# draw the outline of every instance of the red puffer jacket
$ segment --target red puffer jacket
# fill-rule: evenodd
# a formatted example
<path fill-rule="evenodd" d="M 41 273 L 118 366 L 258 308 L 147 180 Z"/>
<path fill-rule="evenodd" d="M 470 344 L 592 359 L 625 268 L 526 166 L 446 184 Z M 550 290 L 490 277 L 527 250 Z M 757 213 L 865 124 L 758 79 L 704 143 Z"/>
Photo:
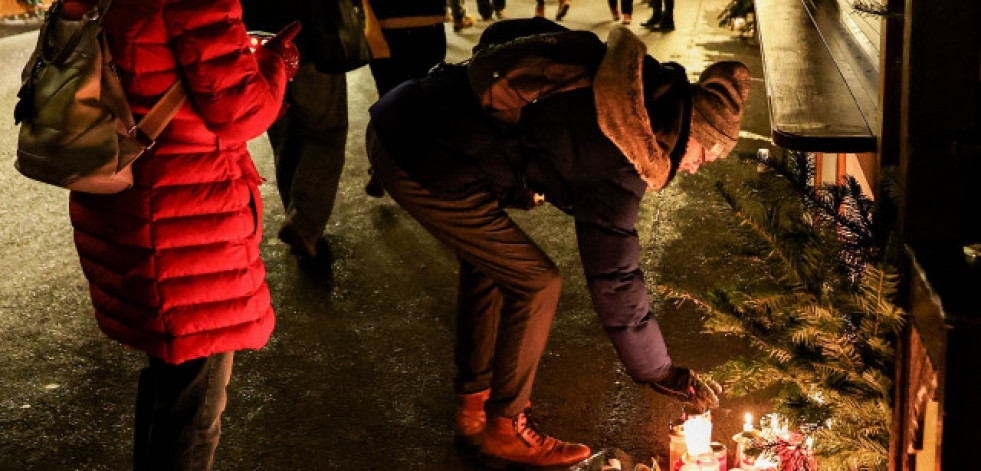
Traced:
<path fill-rule="evenodd" d="M 257 188 L 261 180 L 246 149 L 246 141 L 263 133 L 279 114 L 287 78 L 281 57 L 263 48 L 250 53 L 239 0 L 115 0 L 104 23 L 116 64 L 135 113 L 144 114 L 179 76 L 184 81 L 190 98 L 160 138 L 155 152 L 134 163 L 135 188 L 113 195 L 71 193 L 70 210 L 76 244 L 100 328 L 113 339 L 174 364 L 218 352 L 261 348 L 267 342 L 275 323 L 259 249 L 262 207 Z"/>

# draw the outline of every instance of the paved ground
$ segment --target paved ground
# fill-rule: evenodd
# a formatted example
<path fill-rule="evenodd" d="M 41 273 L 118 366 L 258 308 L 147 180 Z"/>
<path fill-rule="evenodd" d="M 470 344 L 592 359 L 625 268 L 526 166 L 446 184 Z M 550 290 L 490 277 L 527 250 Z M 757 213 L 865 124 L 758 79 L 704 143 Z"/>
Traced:
<path fill-rule="evenodd" d="M 451 358 L 455 272 L 454 259 L 390 201 L 369 199 L 362 191 L 366 169 L 362 140 L 367 106 L 376 99 L 370 74 L 365 68 L 349 74 L 351 122 L 347 160 L 335 215 L 327 231 L 338 258 L 332 278 L 312 279 L 302 276 L 275 233 L 283 218 L 272 182 L 264 186 L 266 238 L 262 248 L 278 318 L 277 330 L 267 348 L 238 355 L 217 459 L 220 470 L 475 470 L 480 468 L 451 445 L 449 425 L 452 419 Z M 72 247 L 65 192 L 25 180 L 11 168 L 17 133 L 10 117 L 21 69 L 36 39 L 33 33 L 0 38 L 0 117 L 0 175 L 0 391 L 0 470 L 125 469 L 129 463 L 136 378 L 145 357 L 105 339 L 95 327 L 84 282 Z M 598 449 L 617 447 L 642 460 L 667 454 L 667 421 L 679 413 L 677 404 L 633 383 L 624 375 L 590 305 L 581 274 L 571 220 L 547 206 L 516 218 L 556 261 L 567 280 L 533 398 L 546 430 L 562 438 L 585 442 Z M 725 234 L 708 204 L 712 186 L 718 179 L 732 183 L 756 171 L 733 158 L 708 166 L 695 176 L 682 176 L 666 190 L 646 199 L 639 228 L 645 249 L 643 266 L 650 279 L 703 287 L 725 276 L 706 267 L 704 247 Z M 694 77 L 711 61 L 736 58 L 747 63 L 756 77 L 738 151 L 749 152 L 767 144 L 768 121 L 758 46 L 715 24 L 726 0 L 688 0 L 678 3 L 676 33 L 647 33 L 636 26 L 650 11 L 638 4 L 633 25 L 658 59 L 682 62 Z M 720 363 L 745 346 L 699 333 L 701 320 L 691 311 L 661 304 L 658 311 L 675 362 L 704 369 Z M 575 0 L 565 25 L 606 34 L 612 24 L 604 1 Z M 763 411 L 764 401 L 726 400 L 717 415 L 717 440 L 736 433 L 743 411 Z M 450 36 L 450 60 L 463 60 L 485 24 Z M 274 178 L 268 142 L 263 138 L 250 143 L 261 174 Z M 512 0 L 507 12 L 513 17 L 531 15 L 534 1 Z M 550 0 L 547 13 L 554 16 L 555 2 Z"/>

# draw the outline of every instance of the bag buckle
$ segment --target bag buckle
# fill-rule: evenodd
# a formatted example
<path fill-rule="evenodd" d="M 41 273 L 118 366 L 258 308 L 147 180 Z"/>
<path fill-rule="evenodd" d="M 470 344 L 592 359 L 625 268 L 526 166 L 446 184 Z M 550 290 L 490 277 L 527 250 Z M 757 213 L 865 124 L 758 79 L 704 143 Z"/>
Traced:
<path fill-rule="evenodd" d="M 153 148 L 156 144 L 156 140 L 148 135 L 141 129 L 137 126 L 133 125 L 127 132 L 128 135 L 135 140 L 141 145 L 145 147 L 145 150 L 149 150 Z"/>

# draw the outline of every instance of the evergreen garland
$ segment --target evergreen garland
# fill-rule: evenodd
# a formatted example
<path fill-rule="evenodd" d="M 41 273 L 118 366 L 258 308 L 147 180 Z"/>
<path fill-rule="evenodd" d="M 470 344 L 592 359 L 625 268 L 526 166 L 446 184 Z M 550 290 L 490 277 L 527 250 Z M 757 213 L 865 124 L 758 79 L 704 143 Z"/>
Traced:
<path fill-rule="evenodd" d="M 783 160 L 757 157 L 757 163 L 770 169 L 734 192 L 717 183 L 719 206 L 739 243 L 725 248 L 729 262 L 743 265 L 742 276 L 699 296 L 680 287 L 660 286 L 665 298 L 681 303 L 690 302 L 705 315 L 705 331 L 746 339 L 759 353 L 745 358 L 736 358 L 714 369 L 709 375 L 722 384 L 730 395 L 740 396 L 764 390 L 776 389 L 775 410 L 810 432 L 822 469 L 843 470 L 858 469 L 885 470 L 888 462 L 895 337 L 904 322 L 904 312 L 893 303 L 899 278 L 883 261 L 886 244 L 875 206 L 853 179 L 816 189 L 811 184 L 814 168 L 805 154 L 791 153 Z"/>

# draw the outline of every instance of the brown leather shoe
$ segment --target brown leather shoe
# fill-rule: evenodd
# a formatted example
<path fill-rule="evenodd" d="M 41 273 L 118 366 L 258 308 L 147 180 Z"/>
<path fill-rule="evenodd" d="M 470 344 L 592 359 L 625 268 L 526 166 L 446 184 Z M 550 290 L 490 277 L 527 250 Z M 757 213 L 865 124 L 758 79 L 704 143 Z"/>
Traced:
<path fill-rule="evenodd" d="M 568 467 L 589 457 L 591 453 L 590 448 L 582 444 L 564 442 L 544 434 L 530 415 L 531 410 L 527 409 L 513 417 L 493 417 L 488 420 L 483 440 L 480 446 L 478 458 L 483 465 L 497 469 L 502 469 L 516 465 L 531 470 L 539 470 Z"/>
<path fill-rule="evenodd" d="M 480 445 L 481 439 L 487 423 L 484 405 L 490 395 L 490 389 L 471 394 L 457 394 L 456 399 L 456 414 L 454 430 L 454 438 L 458 446 L 469 447 L 476 447 Z"/>

